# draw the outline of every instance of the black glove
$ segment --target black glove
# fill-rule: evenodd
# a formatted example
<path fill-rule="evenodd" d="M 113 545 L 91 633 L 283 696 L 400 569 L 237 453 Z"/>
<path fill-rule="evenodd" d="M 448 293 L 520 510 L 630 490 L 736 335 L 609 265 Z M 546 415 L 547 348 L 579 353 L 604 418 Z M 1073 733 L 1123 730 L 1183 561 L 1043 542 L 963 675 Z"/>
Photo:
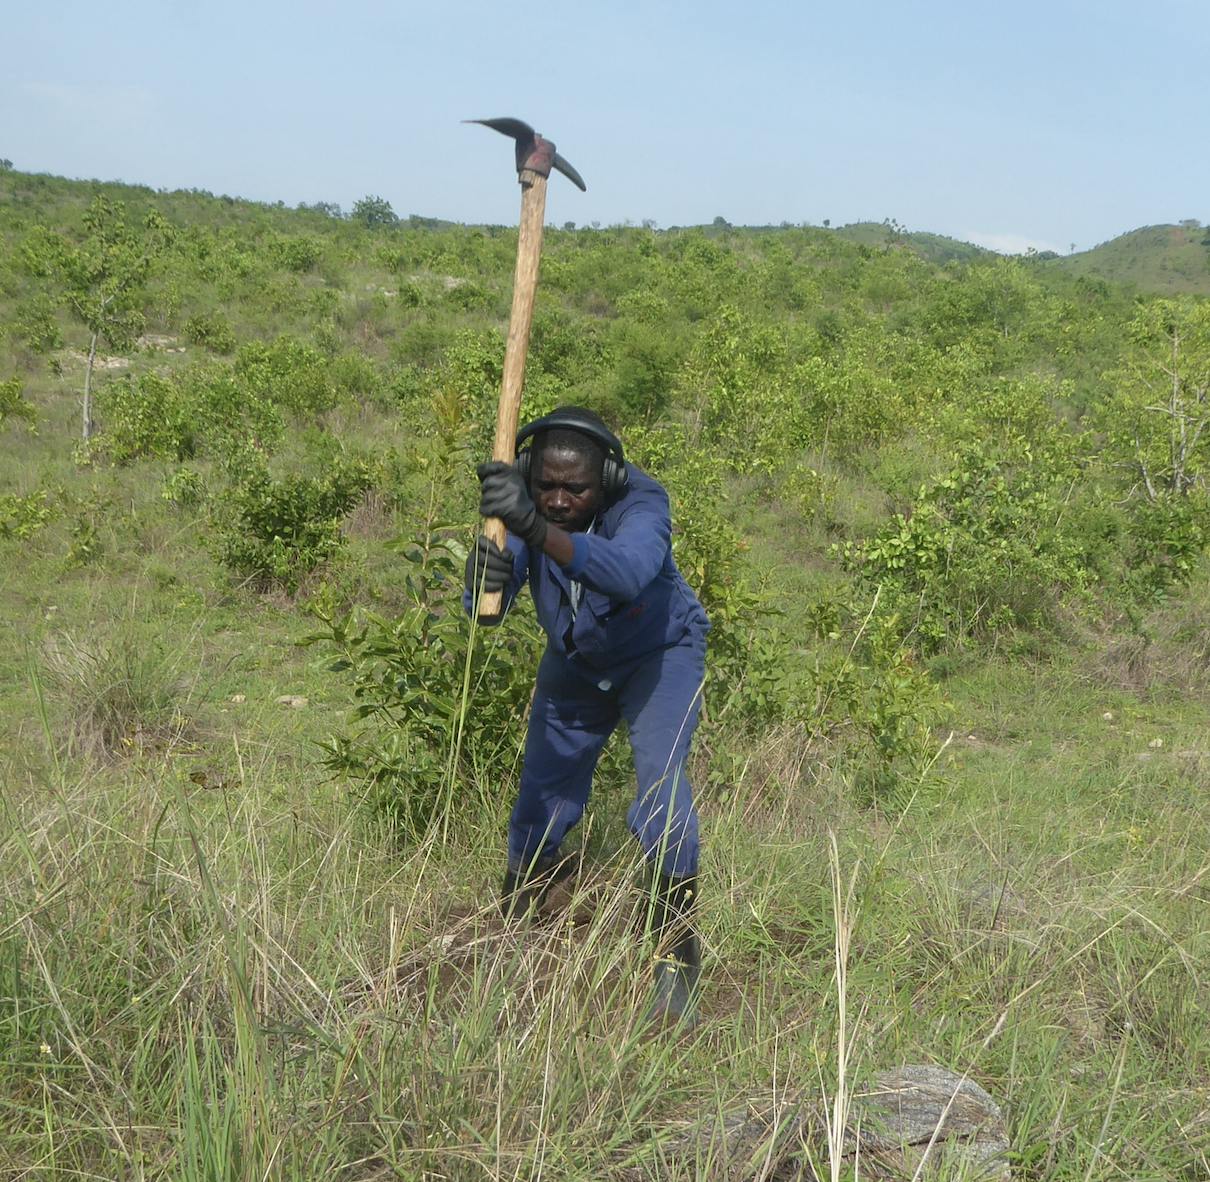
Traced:
<path fill-rule="evenodd" d="M 491 461 L 477 466 L 477 474 L 481 483 L 481 500 L 479 509 L 481 516 L 499 518 L 513 534 L 523 539 L 532 550 L 542 551 L 547 536 L 548 524 L 538 512 L 524 481 L 513 465 L 498 461 Z"/>
<path fill-rule="evenodd" d="M 513 556 L 511 552 L 501 549 L 485 535 L 478 535 L 475 544 L 468 553 L 465 568 L 465 586 L 474 598 L 482 592 L 489 593 L 501 591 L 508 585 L 513 573 Z"/>

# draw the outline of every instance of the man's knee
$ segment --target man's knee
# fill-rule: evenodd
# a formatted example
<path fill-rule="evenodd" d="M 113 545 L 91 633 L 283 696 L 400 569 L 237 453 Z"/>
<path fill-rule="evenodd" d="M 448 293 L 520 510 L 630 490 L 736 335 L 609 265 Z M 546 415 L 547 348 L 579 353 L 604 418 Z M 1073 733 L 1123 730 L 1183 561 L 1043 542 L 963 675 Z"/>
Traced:
<path fill-rule="evenodd" d="M 661 862 L 666 872 L 680 875 L 696 872 L 699 846 L 698 820 L 689 785 L 683 777 L 683 768 L 677 768 L 667 776 L 652 781 L 640 789 L 628 815 L 629 827 L 641 846 L 648 860 Z"/>

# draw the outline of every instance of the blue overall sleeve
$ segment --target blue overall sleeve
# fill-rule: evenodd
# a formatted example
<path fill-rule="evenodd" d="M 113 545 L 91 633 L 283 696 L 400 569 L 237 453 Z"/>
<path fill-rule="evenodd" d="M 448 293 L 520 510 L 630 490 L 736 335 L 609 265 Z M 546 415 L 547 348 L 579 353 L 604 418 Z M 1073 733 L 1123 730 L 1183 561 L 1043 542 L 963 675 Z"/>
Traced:
<path fill-rule="evenodd" d="M 651 486 L 633 494 L 633 503 L 626 506 L 611 538 L 594 534 L 576 533 L 572 535 L 573 558 L 562 570 L 569 578 L 578 580 L 586 587 L 619 602 L 628 602 L 636 598 L 660 573 L 670 550 L 671 524 L 668 497 L 663 488 L 650 481 Z"/>
<path fill-rule="evenodd" d="M 523 541 L 509 532 L 506 536 L 505 548 L 513 555 L 513 572 L 510 580 L 504 589 L 502 605 L 502 613 L 507 613 L 526 579 L 528 571 L 528 549 Z M 473 605 L 470 591 L 464 588 L 462 598 L 463 607 L 466 614 L 471 615 Z"/>

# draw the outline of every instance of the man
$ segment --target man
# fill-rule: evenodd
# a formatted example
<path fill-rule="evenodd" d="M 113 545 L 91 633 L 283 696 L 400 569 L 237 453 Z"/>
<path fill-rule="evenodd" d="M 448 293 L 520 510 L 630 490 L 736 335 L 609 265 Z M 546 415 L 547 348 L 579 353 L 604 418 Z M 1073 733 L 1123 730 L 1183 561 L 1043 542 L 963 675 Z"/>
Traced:
<path fill-rule="evenodd" d="M 700 710 L 708 619 L 672 560 L 669 498 L 659 483 L 625 460 L 620 442 L 594 412 L 568 405 L 524 427 L 517 436 L 517 463 L 492 462 L 479 465 L 482 516 L 502 518 L 509 532 L 503 551 L 481 534 L 466 563 L 466 609 L 480 591 L 503 590 L 505 613 L 526 579 L 549 643 L 539 665 L 518 795 L 510 821 L 503 905 L 506 917 L 529 914 L 564 867 L 559 852 L 562 839 L 579 820 L 588 801 L 594 767 L 607 738 L 621 719 L 627 721 L 637 777 L 637 794 L 626 819 L 653 871 L 654 927 L 664 954 L 656 963 L 653 1017 L 691 1022 L 700 966 L 699 944 L 692 928 L 699 858 L 698 821 L 684 767 Z"/>

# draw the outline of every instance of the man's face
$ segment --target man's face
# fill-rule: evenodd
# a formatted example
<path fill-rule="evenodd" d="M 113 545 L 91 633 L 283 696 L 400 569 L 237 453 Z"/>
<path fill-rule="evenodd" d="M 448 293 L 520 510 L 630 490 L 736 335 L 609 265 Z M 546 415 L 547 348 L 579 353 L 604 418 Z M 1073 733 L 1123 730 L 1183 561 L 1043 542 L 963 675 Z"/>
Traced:
<path fill-rule="evenodd" d="M 588 527 L 595 517 L 602 501 L 600 474 L 588 458 L 569 451 L 547 448 L 538 453 L 532 483 L 532 493 L 538 510 L 546 520 L 568 532 L 582 531 Z"/>

